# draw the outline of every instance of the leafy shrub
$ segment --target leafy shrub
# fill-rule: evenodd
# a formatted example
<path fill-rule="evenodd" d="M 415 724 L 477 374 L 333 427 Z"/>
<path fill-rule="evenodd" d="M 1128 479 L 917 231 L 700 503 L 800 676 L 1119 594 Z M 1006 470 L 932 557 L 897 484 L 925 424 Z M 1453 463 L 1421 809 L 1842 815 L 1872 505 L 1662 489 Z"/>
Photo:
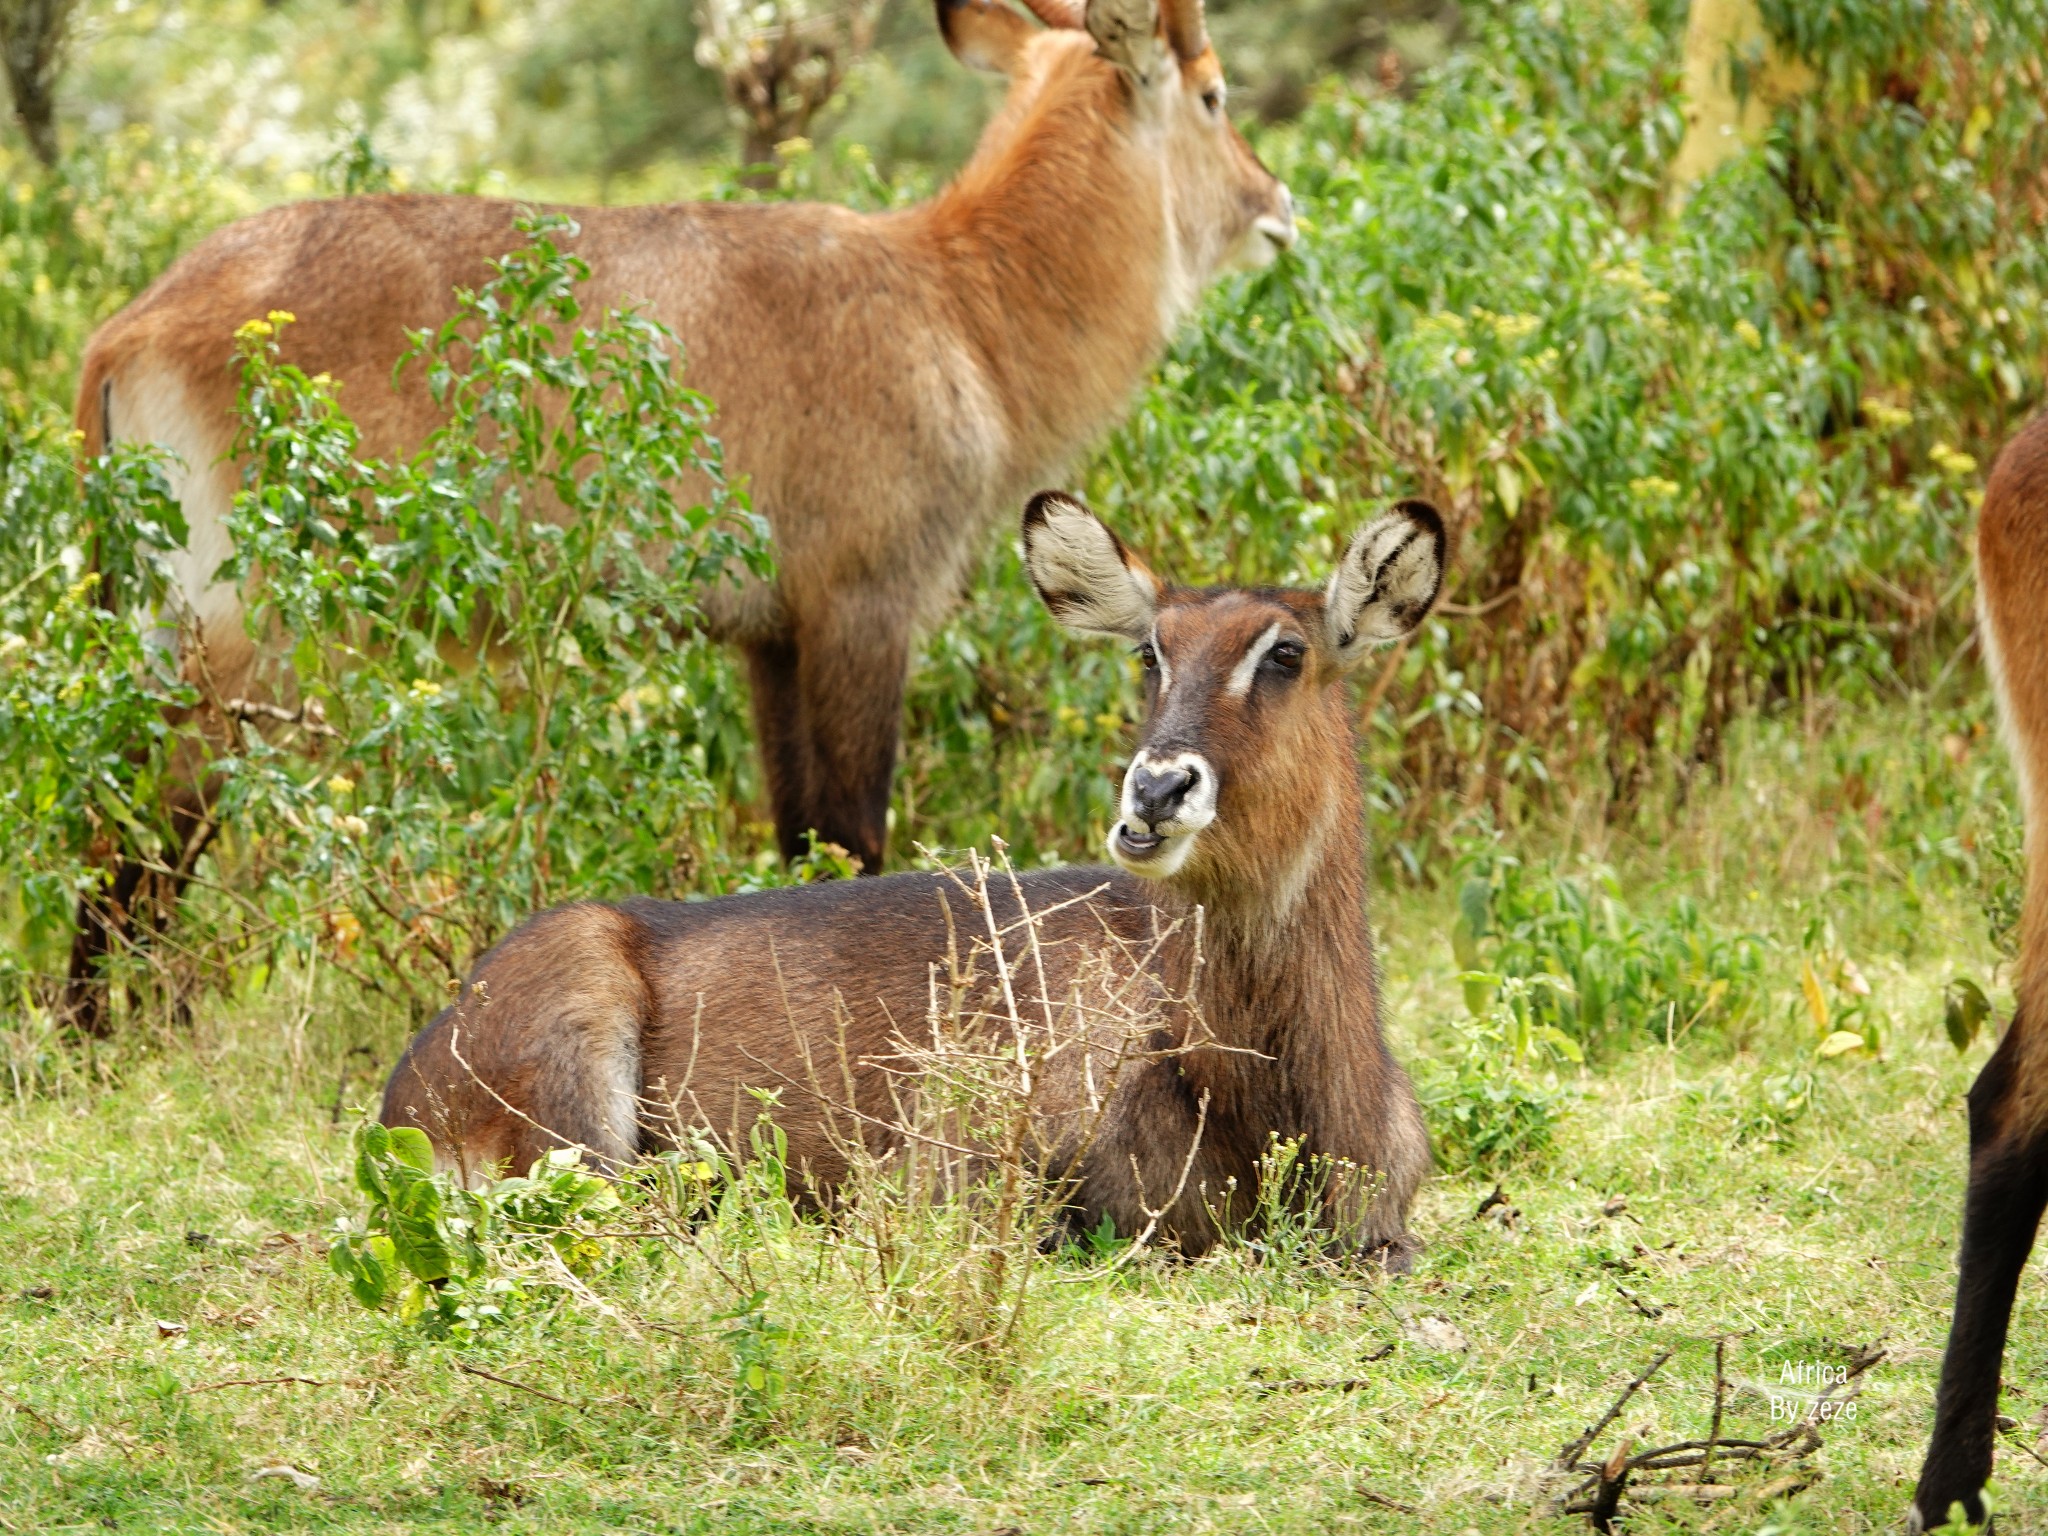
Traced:
<path fill-rule="evenodd" d="M 2045 142 L 2029 40 L 2039 36 L 2038 0 L 1934 9 L 1847 0 L 1815 10 L 1773 3 L 1764 12 L 1782 47 L 1816 66 L 1763 150 L 1736 159 L 1674 215 L 1662 184 L 1680 128 L 1679 7 L 1492 0 L 1471 9 L 1472 40 L 1407 97 L 1331 88 L 1259 148 L 1300 199 L 1307 236 L 1293 256 L 1223 283 L 1103 451 L 1082 473 L 1086 490 L 1182 580 L 1313 581 L 1385 496 L 1419 491 L 1438 499 L 1458 531 L 1449 606 L 1366 681 L 1372 787 L 1389 851 L 1422 878 L 1457 849 L 1462 823 L 1520 810 L 1565 779 L 1618 814 L 1670 802 L 1714 764 L 1730 719 L 1797 698 L 1864 696 L 1933 671 L 1961 637 L 1969 606 L 1965 538 L 1980 466 L 2040 391 L 2043 209 L 2034 196 Z M 218 854 L 217 910 L 246 894 L 244 933 L 318 937 L 366 980 L 401 972 L 417 999 L 439 974 L 542 898 L 641 889 L 728 890 L 773 875 L 736 808 L 754 796 L 748 737 L 729 656 L 679 636 L 692 588 L 716 575 L 718 516 L 680 542 L 689 570 L 571 601 L 557 651 L 525 583 L 564 597 L 615 537 L 634 542 L 633 486 L 661 479 L 652 438 L 676 431 L 676 462 L 695 475 L 714 460 L 704 422 L 679 395 L 668 427 L 606 417 L 602 392 L 543 369 L 527 401 L 582 391 L 570 431 L 614 467 L 592 477 L 610 532 L 555 547 L 542 501 L 578 505 L 505 372 L 527 333 L 557 364 L 640 390 L 673 349 L 630 316 L 592 325 L 594 353 L 575 362 L 574 277 L 554 252 L 503 275 L 413 364 L 445 375 L 453 417 L 439 445 L 408 465 L 361 466 L 331 388 L 294 375 L 252 338 L 246 556 L 261 607 L 307 638 L 293 662 L 337 735 L 241 733 Z M 1093 856 L 1110 813 L 1136 692 L 1126 659 L 1076 654 L 1031 595 L 1006 540 L 963 613 L 929 642 L 914 673 L 895 836 L 898 853 L 1003 835 L 1021 861 Z M 19 391 L 44 410 L 66 394 L 84 329 L 228 210 L 230 194 L 168 151 L 108 144 L 0 207 L 22 319 Z M 894 203 L 904 190 L 846 145 L 793 151 L 784 189 Z M 1689 1017 L 1678 979 L 1623 988 L 1616 1007 Z M 374 184 L 374 155 L 344 154 L 335 177 Z M 479 644 L 522 652 L 515 667 L 471 668 Z M 120 819 L 65 832 L 67 849 L 110 838 Z M 1915 864 L 1969 861 L 1936 836 Z M 0 593 L 28 573 L 0 548 Z"/>
<path fill-rule="evenodd" d="M 156 792 L 177 741 L 165 711 L 191 704 L 197 696 L 177 673 L 166 633 L 154 617 L 171 581 L 158 552 L 184 541 L 184 521 L 162 472 L 162 454 L 129 446 L 77 468 L 71 436 L 31 426 L 0 439 L 0 788 L 0 837 L 12 855 L 0 891 L 0 928 L 11 940 L 0 958 L 0 987 L 52 969 L 81 895 L 104 882 L 101 856 L 118 839 L 162 869 L 180 864 L 183 852 L 157 805 Z"/>
<path fill-rule="evenodd" d="M 133 129 L 116 134 L 86 136 L 52 174 L 33 163 L 22 149 L 0 143 L 0 408 L 12 416 L 41 417 L 51 408 L 68 409 L 72 385 L 89 332 L 141 290 L 176 256 L 215 226 L 254 206 L 202 152 L 153 140 L 145 130 Z"/>
<path fill-rule="evenodd" d="M 1553 977 L 1485 978 L 1489 1002 L 1474 1019 L 1449 1021 L 1461 1044 L 1452 1064 L 1431 1064 L 1422 1073 L 1421 1091 L 1440 1165 L 1448 1171 L 1497 1168 L 1542 1157 L 1548 1150 L 1570 1094 L 1558 1082 L 1555 1067 L 1561 1062 L 1584 1063 L 1579 1043 L 1553 1025 L 1542 1023 L 1533 998 L 1559 988 Z"/>
<path fill-rule="evenodd" d="M 223 813 L 259 832 L 255 863 L 280 909 L 319 918 L 346 951 L 361 937 L 423 996 L 524 913 L 580 894 L 689 889 L 718 851 L 719 782 L 730 783 L 747 736 L 728 659 L 701 636 L 697 596 L 708 583 L 771 574 L 764 527 L 725 486 L 707 402 L 679 384 L 675 338 L 636 312 L 611 311 L 597 328 L 581 326 L 575 290 L 589 270 L 564 244 L 574 227 L 553 216 L 523 223 L 530 244 L 506 257 L 436 335 L 418 335 L 403 367 L 420 367 L 446 419 L 408 463 L 362 462 L 335 383 L 280 360 L 281 314 L 242 327 L 240 412 L 248 481 L 230 519 L 236 552 L 222 573 L 245 584 L 252 633 L 296 636 L 287 664 L 309 729 L 286 746 L 248 734 L 222 763 Z"/>
<path fill-rule="evenodd" d="M 606 1253 L 596 1234 L 622 1204 L 614 1185 L 580 1166 L 580 1155 L 570 1148 L 548 1153 L 523 1177 L 500 1179 L 470 1190 L 455 1173 L 435 1170 L 432 1148 L 424 1132 L 366 1122 L 355 1133 L 355 1178 L 369 1205 L 364 1221 L 341 1220 L 329 1251 L 329 1263 L 361 1304 L 376 1310 L 395 1303 L 400 1321 L 417 1325 L 430 1337 L 469 1341 L 552 1284 L 546 1273 L 520 1262 L 546 1250 L 569 1275 L 585 1273 Z"/>
<path fill-rule="evenodd" d="M 1735 1031 L 1758 1009 L 1763 997 L 1763 943 L 1752 935 L 1725 935 L 1706 922 L 1690 897 L 1676 897 L 1662 918 L 1643 920 L 1624 907 L 1613 874 L 1600 869 L 1576 878 L 1548 869 L 1532 871 L 1515 858 L 1490 851 L 1477 855 L 1467 867 L 1452 938 L 1475 1015 L 1503 1007 L 1520 1030 L 1553 1031 L 1559 1039 L 1585 1046 L 1634 1044 L 1650 1039 L 1677 1040 L 1704 1022 Z M 1546 983 L 1510 989 L 1506 984 L 1516 980 Z"/>
<path fill-rule="evenodd" d="M 733 880 L 722 820 L 748 739 L 730 659 L 701 636 L 696 596 L 709 583 L 771 573 L 764 526 L 724 484 L 709 403 L 680 385 L 674 337 L 630 310 L 583 326 L 575 289 L 588 275 L 563 220 L 542 218 L 437 334 L 417 336 L 405 366 L 422 369 L 445 420 L 409 462 L 361 461 L 337 382 L 281 361 L 278 314 L 242 327 L 240 409 L 247 482 L 230 515 L 236 551 L 220 575 L 242 583 L 252 632 L 291 643 L 252 695 L 293 701 L 280 728 L 252 729 L 250 708 L 173 667 L 183 610 L 159 558 L 186 538 L 156 455 L 127 448 L 74 474 L 70 440 L 47 429 L 16 431 L 0 456 L 6 578 L 0 598 L 0 824 L 20 853 L 7 880 L 27 952 L 62 935 L 78 893 L 99 882 L 116 847 L 167 876 L 193 874 L 200 841 L 164 822 L 160 793 L 171 763 L 208 776 L 209 877 L 200 882 L 201 926 L 184 946 L 317 941 L 346 969 L 373 951 L 379 977 L 426 1008 L 469 957 L 529 910 L 581 894 L 681 890 Z"/>
<path fill-rule="evenodd" d="M 1473 8 L 1476 37 L 1407 99 L 1333 91 L 1259 147 L 1301 202 L 1306 235 L 1295 253 L 1267 272 L 1220 287 L 1087 476 L 1090 498 L 1180 580 L 1315 580 L 1380 498 L 1419 491 L 1440 502 L 1459 546 L 1443 613 L 1368 682 L 1390 849 L 1416 873 L 1455 842 L 1455 806 L 1486 802 L 1507 818 L 1557 778 L 1606 793 L 1617 814 L 1682 792 L 1742 711 L 1805 694 L 1864 697 L 1948 656 L 1968 623 L 1966 543 L 1978 465 L 2041 389 L 2035 294 L 2048 249 L 2033 185 L 2044 148 L 2014 5 L 1982 58 L 1959 33 L 1963 8 L 1915 37 L 1910 10 L 1858 3 L 1829 8 L 1835 24 L 1893 36 L 1905 75 L 1941 98 L 1942 115 L 1903 156 L 1871 152 L 1859 135 L 1884 93 L 1874 66 L 1828 72 L 1768 150 L 1736 159 L 1676 217 L 1666 212 L 1662 168 L 1680 132 L 1676 14 L 1657 25 L 1638 5 L 1502 2 Z M 930 649 L 912 688 L 915 813 L 982 827 L 987 759 L 1002 762 L 993 819 L 1022 850 L 1083 851 L 1110 808 L 1096 775 L 1115 758 L 1131 685 L 1115 657 L 1068 660 L 1005 551 L 966 616 Z M 1818 203 L 1808 174 L 1824 161 L 1840 171 Z M 2013 209 L 1995 232 L 1972 211 L 1990 202 Z M 1913 220 L 1943 231 L 1929 250 L 1914 247 Z"/>

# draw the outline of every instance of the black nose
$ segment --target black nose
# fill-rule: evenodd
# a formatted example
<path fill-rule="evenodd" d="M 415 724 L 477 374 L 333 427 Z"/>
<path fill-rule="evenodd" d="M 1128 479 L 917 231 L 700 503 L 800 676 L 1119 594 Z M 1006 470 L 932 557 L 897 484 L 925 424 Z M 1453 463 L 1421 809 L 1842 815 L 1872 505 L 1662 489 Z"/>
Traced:
<path fill-rule="evenodd" d="M 1159 774 L 1142 764 L 1134 769 L 1131 780 L 1131 796 L 1136 814 L 1149 828 L 1173 819 L 1183 800 L 1196 784 L 1199 775 L 1193 768 L 1175 768 Z"/>

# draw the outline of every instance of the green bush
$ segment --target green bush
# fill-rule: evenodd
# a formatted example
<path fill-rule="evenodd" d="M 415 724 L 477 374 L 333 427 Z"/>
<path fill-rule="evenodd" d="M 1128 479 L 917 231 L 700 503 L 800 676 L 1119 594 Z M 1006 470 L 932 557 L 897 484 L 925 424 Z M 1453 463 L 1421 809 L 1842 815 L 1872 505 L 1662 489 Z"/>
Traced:
<path fill-rule="evenodd" d="M 97 325 L 118 310 L 188 246 L 219 224 L 253 209 L 253 204 L 201 151 L 157 141 L 139 129 L 83 141 L 53 173 L 46 173 L 22 150 L 0 142 L 0 407 L 15 416 L 42 417 L 50 409 L 66 410 L 86 339 Z"/>
<path fill-rule="evenodd" d="M 579 1153 L 568 1148 L 544 1155 L 524 1176 L 492 1180 L 472 1190 L 453 1172 L 435 1170 L 433 1150 L 424 1131 L 366 1122 L 355 1131 L 355 1178 L 369 1205 L 362 1220 L 341 1219 L 329 1247 L 329 1265 L 360 1303 L 375 1310 L 394 1305 L 400 1321 L 419 1326 L 429 1337 L 471 1342 L 522 1304 L 574 1280 L 562 1281 L 529 1261 L 546 1253 L 571 1277 L 587 1272 L 607 1251 L 599 1236 L 623 1205 L 615 1185 L 581 1166 Z"/>
<path fill-rule="evenodd" d="M 1258 146 L 1300 198 L 1306 239 L 1271 270 L 1221 284 L 1080 481 L 1118 527 L 1182 581 L 1318 581 L 1350 532 L 1389 496 L 1419 491 L 1443 505 L 1458 536 L 1448 606 L 1365 683 L 1378 845 L 1415 878 L 1444 871 L 1474 817 L 1512 831 L 1561 784 L 1622 820 L 1673 806 L 1716 764 L 1731 720 L 1790 701 L 1883 697 L 1910 680 L 1945 679 L 1968 620 L 1967 536 L 1979 466 L 2040 391 L 2043 213 L 2028 197 L 2048 153 L 2035 79 L 2039 0 L 1922 10 L 1865 0 L 1764 10 L 1784 49 L 1815 64 L 1815 86 L 1780 112 L 1772 136 L 1671 213 L 1663 172 L 1681 132 L 1678 7 L 1495 0 L 1472 8 L 1470 38 L 1408 97 L 1331 87 Z M 577 343 L 553 296 L 574 293 L 559 252 L 501 276 L 412 367 L 445 367 L 451 424 L 411 465 L 361 466 L 331 391 L 250 355 L 256 481 L 238 516 L 262 611 L 304 639 L 294 663 L 337 735 L 244 739 L 222 765 L 232 823 L 218 850 L 270 934 L 321 935 L 360 973 L 442 971 L 536 902 L 601 890 L 719 891 L 761 877 L 750 750 L 730 656 L 682 636 L 693 585 L 721 570 L 719 497 L 680 531 L 687 569 L 660 572 L 603 552 L 680 510 L 640 496 L 676 466 L 718 483 L 701 405 L 676 392 L 674 351 L 641 318 L 611 317 Z M 1096 856 L 1138 692 L 1127 659 L 1065 644 L 1002 541 L 961 614 L 926 644 L 912 681 L 894 851 L 1006 838 L 1021 862 Z M 42 419 L 66 394 L 82 334 L 217 212 L 197 163 L 109 144 L 0 209 L 24 255 L 18 389 Z M 1680 1026 L 1707 1000 L 1686 969 L 1737 985 L 1748 964 L 1686 913 L 1616 931 L 1590 884 L 1550 912 L 1517 965 L 1588 965 L 1587 999 L 1544 1004 L 1570 1030 Z M 603 452 L 574 469 L 501 385 L 511 361 L 465 350 L 496 322 L 551 330 L 538 350 L 611 383 L 535 382 L 538 392 L 583 390 L 571 432 Z M 792 153 L 784 186 L 885 206 L 905 193 L 848 144 Z M 27 502 L 0 557 L 0 593 L 31 574 L 21 550 L 72 543 L 55 490 Z M 1915 825 L 1914 877 L 1977 860 L 1961 840 Z M 605 387 L 639 391 L 651 416 L 607 419 Z M 478 669 L 441 659 L 489 644 L 516 664 Z M 564 526 L 530 514 L 529 493 L 581 511 Z M 64 835 L 74 856 L 107 832 L 79 821 Z M 335 163 L 342 181 L 376 172 L 362 154 Z"/>
<path fill-rule="evenodd" d="M 1446 610 L 1370 684 L 1388 847 L 1417 872 L 1454 842 L 1449 795 L 1509 819 L 1561 778 L 1628 815 L 1681 795 L 1742 712 L 1812 695 L 1866 699 L 1937 670 L 1968 626 L 1967 537 L 1978 465 L 2040 392 L 2037 297 L 2048 258 L 2041 214 L 2023 192 L 2044 161 L 2032 61 L 2004 22 L 1982 55 L 1946 20 L 1908 46 L 1917 79 L 1954 80 L 1908 154 L 1867 152 L 1869 73 L 1831 73 L 1763 151 L 1734 161 L 1676 216 L 1666 213 L 1663 166 L 1678 138 L 1677 17 L 1655 25 L 1634 6 L 1504 2 L 1474 9 L 1475 38 L 1408 99 L 1332 91 L 1259 148 L 1301 199 L 1305 240 L 1275 269 L 1219 288 L 1086 477 L 1091 499 L 1180 580 L 1314 580 L 1380 498 L 1420 491 L 1445 507 L 1458 539 Z M 930 650 L 912 695 L 917 814 L 980 804 L 963 780 L 992 754 L 1003 764 L 993 817 L 1015 838 L 1079 853 L 1109 812 L 1096 772 L 1115 756 L 1130 682 L 1113 658 L 1074 666 L 1004 552 L 965 616 Z M 1934 248 L 1885 268 L 1843 260 L 1881 210 L 1920 208 Z M 1836 8 L 1865 30 L 1911 27 L 1876 5 Z M 1822 162 L 1856 170 L 1824 198 L 1808 183 Z M 1973 210 L 2002 202 L 2013 216 L 1989 229 Z M 1958 133 L 1982 150 L 1974 160 L 1941 149 Z"/>
<path fill-rule="evenodd" d="M 0 589 L 0 821 L 22 854 L 11 882 L 31 937 L 59 935 L 75 898 L 120 847 L 166 872 L 192 864 L 160 823 L 160 790 L 172 758 L 203 765 L 219 840 L 197 906 L 223 935 L 324 943 L 344 967 L 374 951 L 379 977 L 426 1008 L 475 953 L 530 910 L 579 895 L 681 890 L 740 878 L 725 850 L 726 802 L 748 739 L 729 659 L 698 631 L 696 595 L 708 583 L 771 573 L 763 526 L 725 486 L 706 402 L 679 385 L 674 338 L 631 311 L 583 327 L 575 291 L 588 269 L 559 243 L 566 221 L 542 218 L 438 334 L 418 336 L 406 366 L 422 369 L 447 418 L 411 461 L 362 462 L 335 383 L 278 359 L 279 314 L 241 328 L 240 448 L 248 468 L 230 520 L 237 552 L 220 574 L 242 584 L 253 634 L 291 636 L 289 653 L 256 691 L 295 702 L 280 730 L 256 731 L 208 687 L 179 679 L 170 662 L 179 612 L 154 553 L 184 542 L 156 455 L 126 450 L 74 479 L 65 440 L 47 432 L 11 438 L 2 469 L 10 583 Z"/>
<path fill-rule="evenodd" d="M 423 997 L 525 913 L 578 895 L 678 891 L 721 878 L 720 784 L 730 785 L 747 736 L 729 660 L 702 637 L 696 601 L 706 584 L 772 575 L 764 526 L 725 485 L 707 401 L 680 386 L 675 338 L 643 315 L 613 310 L 596 329 L 582 326 L 576 288 L 589 274 L 563 217 L 522 220 L 529 244 L 505 257 L 437 334 L 420 334 L 401 368 L 420 367 L 446 419 L 408 463 L 361 462 L 334 383 L 280 362 L 275 332 L 290 316 L 252 321 L 241 330 L 240 450 L 249 466 L 230 521 L 237 551 L 222 573 L 245 584 L 251 633 L 292 635 L 289 684 L 324 725 L 285 748 L 250 735 L 223 761 L 223 812 L 265 841 L 260 858 L 271 898 L 374 945 L 390 970 L 416 977 Z"/>
<path fill-rule="evenodd" d="M 1536 999 L 1563 989 L 1555 977 L 1540 975 L 1531 977 L 1483 978 L 1488 1002 L 1470 1019 L 1449 1021 L 1460 1047 L 1453 1063 L 1430 1062 L 1422 1068 L 1420 1088 L 1440 1166 L 1447 1171 L 1490 1170 L 1540 1158 L 1549 1150 L 1556 1127 L 1567 1109 L 1570 1091 L 1557 1080 L 1559 1064 L 1584 1065 L 1584 1054 L 1578 1042 L 1545 1019 Z"/>
<path fill-rule="evenodd" d="M 0 842 L 10 850 L 9 873 L 0 888 L 0 923 L 10 942 L 0 954 L 0 979 L 22 980 L 53 969 L 80 896 L 104 883 L 106 853 L 120 842 L 160 867 L 177 867 L 184 853 L 160 811 L 157 794 L 180 735 L 167 713 L 197 699 L 175 667 L 168 630 L 156 618 L 171 581 L 158 552 L 183 542 L 185 527 L 155 451 L 131 448 L 76 466 L 71 435 L 32 427 L 0 438 Z"/>
<path fill-rule="evenodd" d="M 1764 999 L 1764 945 L 1753 935 L 1723 933 L 1705 920 L 1690 897 L 1676 897 L 1662 916 L 1646 919 L 1628 911 L 1612 873 L 1599 869 L 1577 878 L 1549 869 L 1531 870 L 1517 859 L 1488 850 L 1468 862 L 1451 941 L 1466 978 L 1466 996 L 1475 1016 L 1504 1006 L 1524 1030 L 1549 1030 L 1582 1047 L 1677 1041 L 1704 1023 L 1734 1034 L 1756 1013 Z"/>

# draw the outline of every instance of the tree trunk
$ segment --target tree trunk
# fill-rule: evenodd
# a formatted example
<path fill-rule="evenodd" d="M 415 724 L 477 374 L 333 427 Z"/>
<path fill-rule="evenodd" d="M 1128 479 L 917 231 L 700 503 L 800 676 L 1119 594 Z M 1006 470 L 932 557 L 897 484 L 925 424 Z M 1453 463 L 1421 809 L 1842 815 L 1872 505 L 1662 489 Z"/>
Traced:
<path fill-rule="evenodd" d="M 1688 16 L 1683 54 L 1687 131 L 1669 167 L 1669 199 L 1675 213 L 1697 183 L 1727 161 L 1760 141 L 1774 108 L 1811 88 L 1815 78 L 1802 62 L 1779 53 L 1764 28 L 1756 0 L 1693 0 Z"/>
<path fill-rule="evenodd" d="M 4 63 L 16 115 L 37 157 L 47 166 L 55 164 L 58 154 L 55 114 L 55 94 L 71 20 L 78 0 L 0 0 L 0 61 Z"/>

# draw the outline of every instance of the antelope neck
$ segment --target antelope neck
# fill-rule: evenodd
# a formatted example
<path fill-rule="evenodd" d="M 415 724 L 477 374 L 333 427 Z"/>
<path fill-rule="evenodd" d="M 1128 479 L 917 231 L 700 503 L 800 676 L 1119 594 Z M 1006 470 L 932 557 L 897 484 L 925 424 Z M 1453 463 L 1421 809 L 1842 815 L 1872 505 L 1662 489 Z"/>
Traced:
<path fill-rule="evenodd" d="M 1042 473 L 1062 463 L 1076 442 L 1092 437 L 1116 412 L 1162 351 L 1179 316 L 1168 312 L 1172 240 L 1161 165 L 1127 138 L 1145 131 L 1119 123 L 1118 79 L 1097 74 L 1085 60 L 1060 61 L 1008 138 L 981 153 L 932 201 L 902 215 L 911 237 L 949 270 L 943 289 L 957 306 L 965 329 L 1007 410 L 1020 473 Z"/>
<path fill-rule="evenodd" d="M 1207 1030 L 1220 1044 L 1278 1055 L 1304 1030 L 1341 1028 L 1377 1006 L 1373 947 L 1365 902 L 1362 806 L 1345 797 L 1321 840 L 1319 853 L 1299 880 L 1283 867 L 1252 900 L 1204 899 L 1200 938 L 1202 967 L 1194 988 Z M 1194 925 L 1190 921 L 1176 938 L 1183 967 L 1193 959 Z M 1187 913 L 1198 901 L 1190 894 L 1170 887 L 1171 904 Z M 1296 886 L 1286 912 L 1280 911 L 1281 884 Z"/>

